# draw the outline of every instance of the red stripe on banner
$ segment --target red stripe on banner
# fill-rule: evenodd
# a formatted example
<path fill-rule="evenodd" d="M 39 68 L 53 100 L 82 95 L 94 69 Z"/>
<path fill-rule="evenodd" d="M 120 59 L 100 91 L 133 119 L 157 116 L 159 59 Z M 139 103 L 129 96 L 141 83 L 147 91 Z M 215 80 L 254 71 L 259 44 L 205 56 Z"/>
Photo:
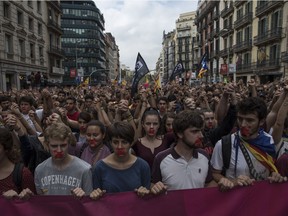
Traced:
<path fill-rule="evenodd" d="M 266 181 L 254 183 L 255 185 L 232 190 L 225 192 L 221 192 L 216 188 L 197 189 L 176 191 L 170 191 L 166 194 L 158 196 L 151 196 L 143 198 L 139 198 L 136 194 L 131 192 L 106 195 L 97 201 L 93 201 L 87 197 L 79 200 L 71 196 L 33 196 L 29 201 L 13 200 L 8 200 L 0 197 L 1 216 L 11 215 L 36 216 L 65 215 L 70 216 L 79 215 L 83 216 L 102 215 L 132 216 L 157 215 L 179 215 L 183 216 L 188 215 L 253 215 L 270 216 L 272 215 L 283 216 L 288 214 L 288 207 L 287 203 L 288 199 L 288 183 L 278 184 L 270 184 Z"/>

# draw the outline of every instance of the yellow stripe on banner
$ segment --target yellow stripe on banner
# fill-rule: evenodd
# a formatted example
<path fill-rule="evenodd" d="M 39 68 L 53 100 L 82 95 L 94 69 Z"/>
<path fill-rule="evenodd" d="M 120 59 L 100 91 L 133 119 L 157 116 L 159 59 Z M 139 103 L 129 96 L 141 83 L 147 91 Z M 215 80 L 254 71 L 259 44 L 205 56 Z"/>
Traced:
<path fill-rule="evenodd" d="M 249 143 L 246 142 L 242 139 L 241 139 L 246 148 L 254 155 L 257 160 L 266 164 L 270 167 L 270 171 L 272 170 L 274 172 L 278 173 L 278 171 L 275 165 L 274 166 L 274 161 L 272 157 L 269 154 L 265 153 L 265 156 L 257 151 L 253 148 L 251 147 Z"/>

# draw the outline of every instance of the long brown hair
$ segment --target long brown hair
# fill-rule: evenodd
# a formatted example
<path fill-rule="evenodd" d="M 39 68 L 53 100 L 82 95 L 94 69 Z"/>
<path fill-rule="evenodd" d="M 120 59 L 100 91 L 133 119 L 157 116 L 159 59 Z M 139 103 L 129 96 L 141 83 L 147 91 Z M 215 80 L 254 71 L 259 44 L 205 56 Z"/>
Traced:
<path fill-rule="evenodd" d="M 6 155 L 11 162 L 16 163 L 20 161 L 20 149 L 18 145 L 17 147 L 17 144 L 13 142 L 13 139 L 12 134 L 8 129 L 4 128 L 0 128 L 0 145 L 2 145 L 5 151 Z"/>

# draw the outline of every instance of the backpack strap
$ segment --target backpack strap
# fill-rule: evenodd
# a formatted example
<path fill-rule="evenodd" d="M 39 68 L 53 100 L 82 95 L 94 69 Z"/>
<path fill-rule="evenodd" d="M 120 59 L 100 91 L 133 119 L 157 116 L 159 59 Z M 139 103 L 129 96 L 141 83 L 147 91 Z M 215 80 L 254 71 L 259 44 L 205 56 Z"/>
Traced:
<path fill-rule="evenodd" d="M 14 167 L 14 169 L 12 173 L 13 181 L 17 188 L 19 194 L 22 190 L 22 174 L 24 166 L 23 163 L 16 163 Z"/>
<path fill-rule="evenodd" d="M 222 151 L 223 165 L 222 174 L 225 176 L 227 168 L 228 169 L 229 169 L 231 157 L 231 134 L 229 134 L 227 135 L 222 137 L 221 142 L 222 140 Z"/>

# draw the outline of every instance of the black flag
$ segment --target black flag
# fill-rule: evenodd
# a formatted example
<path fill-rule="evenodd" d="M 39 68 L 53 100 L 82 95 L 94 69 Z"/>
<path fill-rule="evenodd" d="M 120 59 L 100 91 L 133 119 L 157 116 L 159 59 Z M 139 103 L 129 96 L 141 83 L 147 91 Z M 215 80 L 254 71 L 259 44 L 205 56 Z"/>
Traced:
<path fill-rule="evenodd" d="M 137 88 L 138 84 L 142 77 L 143 78 L 148 72 L 149 74 L 149 70 L 144 60 L 140 54 L 139 52 L 136 61 L 135 67 L 135 71 L 132 83 L 131 92 L 131 96 L 132 98 L 137 91 Z"/>
<path fill-rule="evenodd" d="M 176 64 L 176 65 L 170 77 L 170 81 L 171 81 L 177 76 L 181 74 L 185 71 L 181 60 Z"/>

